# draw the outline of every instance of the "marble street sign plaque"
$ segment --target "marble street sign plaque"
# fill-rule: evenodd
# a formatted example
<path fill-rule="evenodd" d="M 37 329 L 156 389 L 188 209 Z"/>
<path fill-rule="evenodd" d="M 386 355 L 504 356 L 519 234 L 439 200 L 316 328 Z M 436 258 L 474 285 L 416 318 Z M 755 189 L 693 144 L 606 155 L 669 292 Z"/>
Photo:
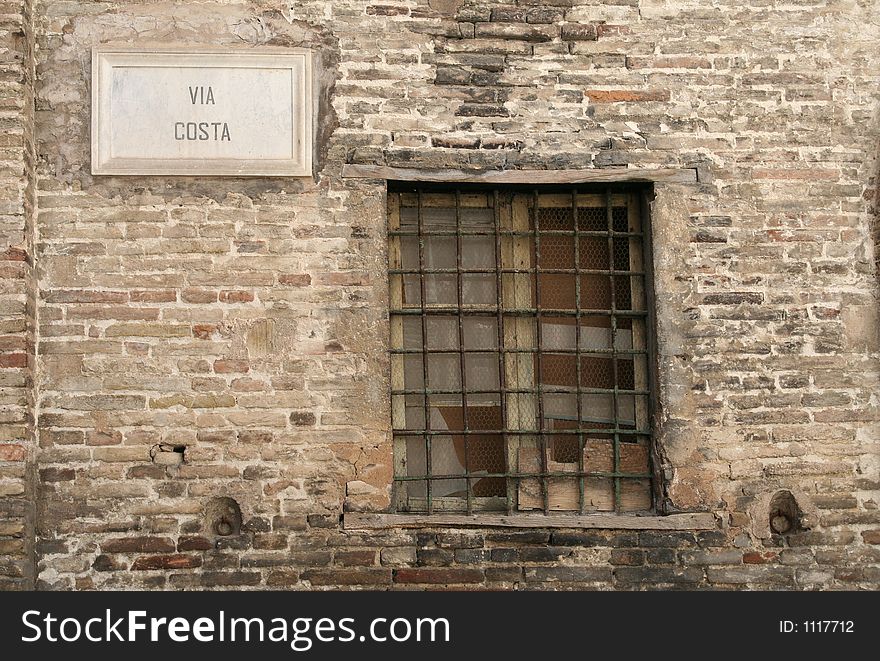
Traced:
<path fill-rule="evenodd" d="M 310 52 L 302 49 L 229 51 L 140 50 L 106 47 L 93 50 L 92 71 L 92 174 L 103 175 L 312 176 L 314 94 Z"/>

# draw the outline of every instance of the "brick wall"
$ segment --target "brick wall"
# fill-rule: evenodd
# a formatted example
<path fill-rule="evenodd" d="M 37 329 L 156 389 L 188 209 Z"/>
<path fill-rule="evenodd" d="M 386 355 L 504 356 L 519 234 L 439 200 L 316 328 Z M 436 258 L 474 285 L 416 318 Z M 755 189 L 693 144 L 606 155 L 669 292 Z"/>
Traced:
<path fill-rule="evenodd" d="M 34 94 L 33 33 L 29 0 L 0 2 L 0 148 L 0 589 L 21 589 L 33 586 L 34 494 L 34 459 L 33 396 L 35 288 L 33 249 L 34 214 L 34 174 L 33 118 Z"/>
<path fill-rule="evenodd" d="M 569 587 L 876 588 L 880 583 L 880 492 L 877 313 L 870 214 L 877 173 L 880 20 L 868 1 L 771 2 L 648 0 L 517 2 L 228 2 L 209 3 L 36 1 L 36 83 L 39 453 L 37 586 L 50 589 L 138 587 Z M 555 169 L 646 167 L 696 168 L 697 184 L 657 184 L 653 207 L 662 415 L 659 442 L 666 512 L 713 512 L 718 527 L 708 531 L 425 529 L 353 530 L 342 526 L 343 510 L 383 510 L 389 503 L 391 452 L 388 389 L 384 182 L 341 178 L 344 163 L 421 167 Z M 94 44 L 140 42 L 240 47 L 260 45 L 306 46 L 316 50 L 321 64 L 322 105 L 316 180 L 92 177 L 89 173 L 89 52 Z M 793 493 L 808 529 L 783 537 L 768 530 L 769 499 L 780 489 Z M 243 519 L 233 535 L 216 537 L 206 520 L 217 497 L 235 498 Z M 26 338 L 25 289 L 17 295 L 13 338 Z M 3 465 L 5 484 L 21 484 L 21 462 Z M 24 190 L 22 167 L 11 181 L 3 184 Z"/>

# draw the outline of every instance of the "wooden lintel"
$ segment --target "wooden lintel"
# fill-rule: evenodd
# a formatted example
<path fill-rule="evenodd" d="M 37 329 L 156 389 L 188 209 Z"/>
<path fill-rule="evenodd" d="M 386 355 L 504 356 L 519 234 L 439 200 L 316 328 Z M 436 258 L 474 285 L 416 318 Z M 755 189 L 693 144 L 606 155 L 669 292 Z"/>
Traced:
<path fill-rule="evenodd" d="M 343 515 L 343 524 L 345 529 L 413 528 L 442 527 L 488 527 L 608 529 L 685 531 L 690 530 L 710 530 L 719 527 L 715 517 L 712 513 L 688 513 L 663 516 L 640 516 L 593 514 L 588 515 L 536 514 L 520 514 L 510 515 L 489 513 L 468 515 L 460 514 L 436 514 L 428 515 L 408 514 L 362 513 L 349 512 Z"/>
<path fill-rule="evenodd" d="M 526 185 L 634 182 L 696 183 L 697 179 L 696 169 L 690 168 L 665 168 L 659 169 L 637 168 L 600 168 L 577 170 L 474 170 L 399 168 L 375 165 L 345 164 L 342 173 L 343 178 L 381 179 L 399 181 L 450 183 L 512 184 Z"/>

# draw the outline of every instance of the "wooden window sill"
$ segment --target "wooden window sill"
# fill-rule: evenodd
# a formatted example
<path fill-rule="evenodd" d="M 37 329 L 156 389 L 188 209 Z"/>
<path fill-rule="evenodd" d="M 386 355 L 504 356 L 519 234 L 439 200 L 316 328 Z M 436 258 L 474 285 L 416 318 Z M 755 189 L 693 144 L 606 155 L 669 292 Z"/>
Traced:
<path fill-rule="evenodd" d="M 604 514 L 574 515 L 566 514 L 518 514 L 512 515 L 485 513 L 469 515 L 461 514 L 399 514 L 350 512 L 343 515 L 343 527 L 350 530 L 393 528 L 476 527 L 545 528 L 611 529 L 684 531 L 693 530 L 709 530 L 718 528 L 716 517 L 710 513 L 687 513 L 662 516 L 650 515 L 645 516 Z"/>

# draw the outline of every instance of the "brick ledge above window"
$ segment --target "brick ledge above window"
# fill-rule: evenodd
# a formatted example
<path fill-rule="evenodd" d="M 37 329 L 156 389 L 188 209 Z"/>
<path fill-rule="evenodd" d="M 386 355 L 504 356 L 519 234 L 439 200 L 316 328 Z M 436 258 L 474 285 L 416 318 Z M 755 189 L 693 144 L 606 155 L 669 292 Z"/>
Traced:
<path fill-rule="evenodd" d="M 344 164 L 342 172 L 343 178 L 380 179 L 406 181 L 450 183 L 517 184 L 537 185 L 546 184 L 609 183 L 632 182 L 695 183 L 699 180 L 696 168 L 626 168 L 622 167 L 600 168 L 587 168 L 579 170 L 476 170 L 401 168 L 377 165 Z"/>
<path fill-rule="evenodd" d="M 343 528 L 349 529 L 464 527 L 563 528 L 599 529 L 661 530 L 681 531 L 718 529 L 718 521 L 713 513 L 687 513 L 658 516 L 609 515 L 601 514 L 579 515 L 565 515 L 521 514 L 511 515 L 484 513 L 471 515 L 459 514 L 401 514 L 348 512 L 343 515 Z"/>

